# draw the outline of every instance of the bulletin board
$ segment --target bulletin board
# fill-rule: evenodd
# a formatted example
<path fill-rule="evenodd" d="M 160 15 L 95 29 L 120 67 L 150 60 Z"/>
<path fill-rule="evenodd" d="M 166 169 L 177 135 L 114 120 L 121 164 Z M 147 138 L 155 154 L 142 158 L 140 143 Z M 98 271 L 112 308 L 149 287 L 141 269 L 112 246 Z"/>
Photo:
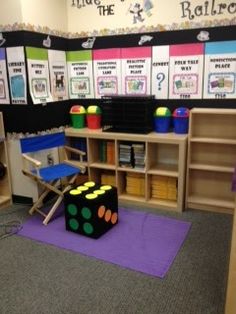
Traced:
<path fill-rule="evenodd" d="M 80 104 L 86 107 L 93 104 L 102 106 L 101 97 L 111 95 L 144 96 L 153 96 L 153 105 L 150 110 L 158 106 L 167 106 L 171 111 L 180 106 L 184 106 L 188 108 L 201 107 L 235 108 L 236 90 L 235 86 L 236 60 L 236 26 L 222 26 L 202 29 L 198 29 L 144 33 L 86 38 L 64 38 L 57 36 L 27 31 L 14 31 L 2 33 L 4 41 L 0 48 L 0 64 L 2 71 L 0 95 L 0 109 L 3 113 L 6 132 L 35 132 L 56 127 L 65 126 L 70 124 L 69 110 L 73 104 Z M 15 119 L 16 115 L 20 118 Z"/>

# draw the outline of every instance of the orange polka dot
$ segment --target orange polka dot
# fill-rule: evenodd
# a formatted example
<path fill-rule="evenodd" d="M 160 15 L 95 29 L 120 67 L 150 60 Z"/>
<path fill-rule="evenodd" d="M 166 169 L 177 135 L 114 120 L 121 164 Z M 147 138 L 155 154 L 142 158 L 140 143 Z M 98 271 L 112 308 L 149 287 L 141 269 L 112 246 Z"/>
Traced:
<path fill-rule="evenodd" d="M 105 206 L 101 205 L 98 209 L 98 217 L 101 218 L 104 216 L 105 212 Z"/>
<path fill-rule="evenodd" d="M 111 223 L 114 224 L 117 222 L 118 218 L 118 215 L 115 211 L 112 215 L 111 219 Z"/>
<path fill-rule="evenodd" d="M 112 211 L 108 209 L 105 214 L 105 221 L 108 222 L 110 221 L 112 212 L 110 212 Z"/>

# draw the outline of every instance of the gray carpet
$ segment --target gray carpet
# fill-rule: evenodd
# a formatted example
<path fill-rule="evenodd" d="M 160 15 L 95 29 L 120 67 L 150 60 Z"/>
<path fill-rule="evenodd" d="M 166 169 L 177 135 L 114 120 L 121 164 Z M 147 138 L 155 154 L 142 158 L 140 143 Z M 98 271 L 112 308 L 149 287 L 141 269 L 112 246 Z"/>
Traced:
<path fill-rule="evenodd" d="M 182 214 L 173 213 L 156 210 L 148 210 L 159 214 L 192 222 L 191 230 L 185 242 L 166 277 L 161 279 L 126 269 L 81 255 L 70 252 L 14 235 L 0 239 L 0 314 L 6 314 L 114 314 L 140 314 L 224 314 L 224 308 L 231 235 L 232 221 L 233 216 L 200 211 L 186 211 Z M 15 205 L 0 211 L 0 236 L 3 231 L 3 224 L 9 221 L 16 220 L 23 221 L 28 218 L 27 206 Z"/>

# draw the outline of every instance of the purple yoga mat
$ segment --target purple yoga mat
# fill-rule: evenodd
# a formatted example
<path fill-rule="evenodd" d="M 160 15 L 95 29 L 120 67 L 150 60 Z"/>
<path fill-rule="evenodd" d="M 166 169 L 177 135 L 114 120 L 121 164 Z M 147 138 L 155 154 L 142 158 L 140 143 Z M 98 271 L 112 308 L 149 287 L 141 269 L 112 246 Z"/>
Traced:
<path fill-rule="evenodd" d="M 130 269 L 163 278 L 169 269 L 182 245 L 190 228 L 191 223 L 144 212 L 130 210 L 119 208 L 119 223 L 98 239 L 93 239 L 65 230 L 65 222 L 64 215 L 50 222 L 47 226 L 43 226 L 41 218 L 37 214 L 25 222 L 18 234 L 28 238 L 86 255 Z"/>

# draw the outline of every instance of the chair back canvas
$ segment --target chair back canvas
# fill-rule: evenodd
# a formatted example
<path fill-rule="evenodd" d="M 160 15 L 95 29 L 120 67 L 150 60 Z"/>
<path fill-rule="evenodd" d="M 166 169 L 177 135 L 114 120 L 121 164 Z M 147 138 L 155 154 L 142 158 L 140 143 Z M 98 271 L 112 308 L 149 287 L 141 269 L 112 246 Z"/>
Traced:
<path fill-rule="evenodd" d="M 20 139 L 21 151 L 23 153 L 27 153 L 36 152 L 42 150 L 54 148 L 62 146 L 64 146 L 66 142 L 65 140 L 65 136 L 64 132 L 60 132 L 58 133 L 48 134 L 44 135 L 36 136 Z"/>

